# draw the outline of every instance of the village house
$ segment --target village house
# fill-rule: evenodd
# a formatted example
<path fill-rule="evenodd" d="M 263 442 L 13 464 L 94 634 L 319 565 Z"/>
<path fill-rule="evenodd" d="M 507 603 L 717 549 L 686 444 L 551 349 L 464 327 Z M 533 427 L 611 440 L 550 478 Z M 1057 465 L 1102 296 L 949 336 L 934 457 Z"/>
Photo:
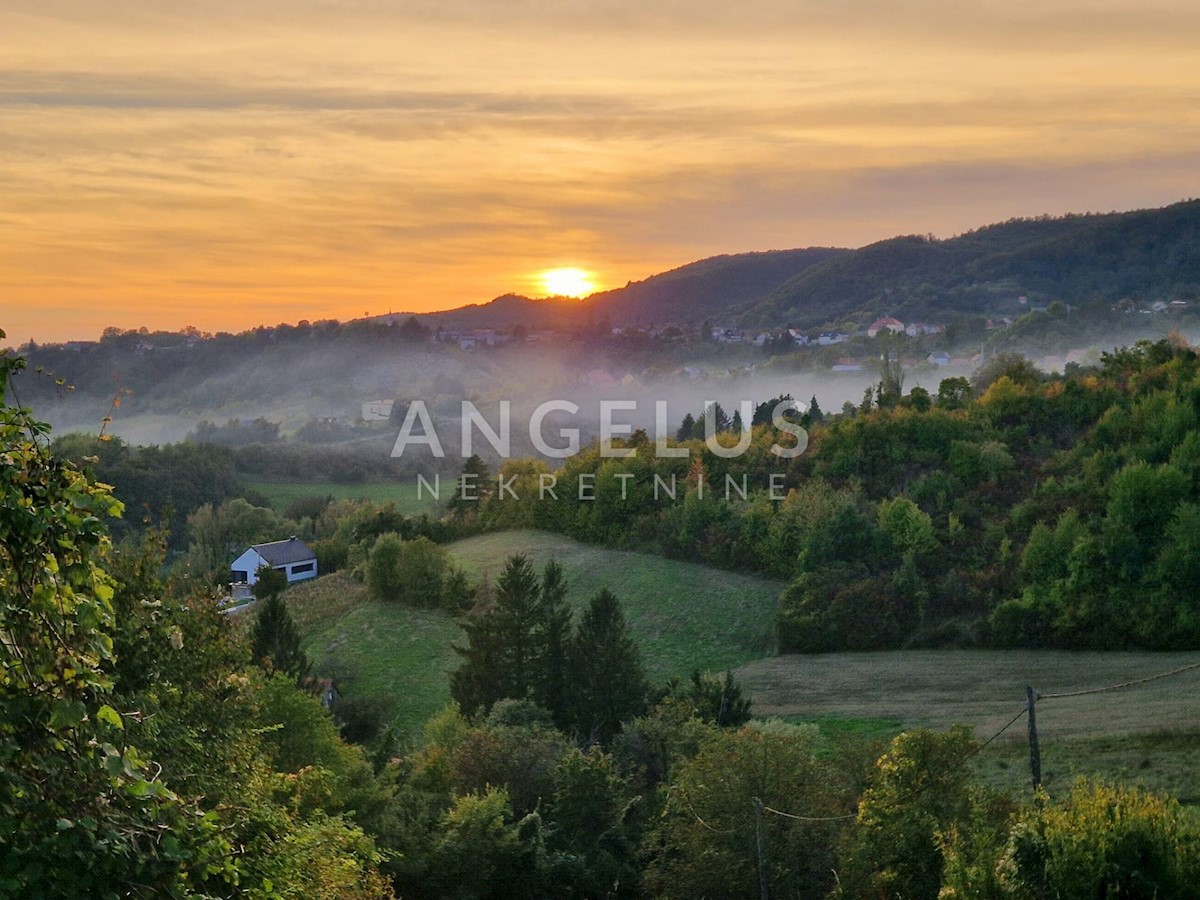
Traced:
<path fill-rule="evenodd" d="M 842 343 L 849 339 L 849 335 L 839 332 L 832 333 L 824 332 L 817 337 L 817 344 L 820 346 L 827 346 Z"/>
<path fill-rule="evenodd" d="M 927 361 L 933 365 L 939 367 L 949 366 L 951 361 L 950 354 L 944 351 L 937 351 L 929 353 Z"/>
<path fill-rule="evenodd" d="M 363 402 L 361 406 L 361 417 L 364 422 L 368 422 L 389 421 L 394 403 L 394 400 L 389 399 L 387 400 L 373 400 Z"/>
<path fill-rule="evenodd" d="M 837 363 L 832 366 L 832 371 L 837 372 L 859 372 L 864 369 L 860 361 L 853 358 L 845 357 L 839 359 Z"/>
<path fill-rule="evenodd" d="M 231 565 L 231 582 L 237 595 L 239 585 L 250 590 L 257 582 L 259 569 L 265 566 L 281 571 L 285 574 L 289 583 L 315 578 L 318 574 L 316 555 L 305 542 L 293 536 L 286 540 L 253 545 L 240 555 Z"/>
<path fill-rule="evenodd" d="M 904 323 L 897 319 L 890 317 L 883 317 L 878 319 L 868 327 L 867 334 L 869 338 L 873 338 L 885 330 L 895 333 L 902 333 L 906 330 Z"/>

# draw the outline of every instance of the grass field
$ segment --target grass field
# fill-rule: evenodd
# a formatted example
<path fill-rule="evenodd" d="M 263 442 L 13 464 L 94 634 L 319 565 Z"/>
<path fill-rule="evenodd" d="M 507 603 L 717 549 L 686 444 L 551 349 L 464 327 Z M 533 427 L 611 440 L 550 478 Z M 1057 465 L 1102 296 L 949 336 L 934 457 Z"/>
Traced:
<path fill-rule="evenodd" d="M 563 566 L 570 586 L 570 600 L 577 609 L 604 586 L 622 599 L 635 638 L 641 646 L 651 678 L 658 682 L 673 674 L 685 676 L 694 668 L 718 672 L 771 653 L 774 604 L 781 584 L 645 555 L 604 550 L 541 532 L 521 531 L 480 536 L 448 545 L 453 558 L 476 580 L 486 576 L 494 581 L 508 555 L 525 551 L 539 568 L 552 557 Z M 345 692 L 383 697 L 396 721 L 410 731 L 449 700 L 448 673 L 459 664 L 451 645 L 461 640 L 461 630 L 453 619 L 445 613 L 371 601 L 364 586 L 341 572 L 290 588 L 285 595 L 317 673 L 342 678 Z"/>
<path fill-rule="evenodd" d="M 282 511 L 293 501 L 312 496 L 332 496 L 336 499 L 366 499 L 378 502 L 393 502 L 399 512 L 408 515 L 417 515 L 435 510 L 436 502 L 427 494 L 418 500 L 416 484 L 409 482 L 366 482 L 354 484 L 345 484 L 311 481 L 306 482 L 292 481 L 244 480 L 245 486 L 264 495 L 275 509 Z"/>
<path fill-rule="evenodd" d="M 1059 651 L 984 651 L 946 650 L 787 656 L 754 661 L 737 670 L 737 677 L 753 698 L 757 715 L 780 715 L 792 721 L 816 721 L 825 728 L 857 731 L 879 738 L 915 725 L 942 728 L 958 722 L 972 725 L 980 739 L 987 739 L 1023 710 L 1026 684 L 1047 695 L 1127 682 L 1200 661 L 1200 653 L 1075 653 Z M 1200 671 L 1196 670 L 1112 692 L 1040 700 L 1036 706 L 1044 782 L 1049 790 L 1061 792 L 1077 775 L 1096 774 L 1167 791 L 1187 802 L 1200 802 Z M 986 781 L 1015 791 L 1028 790 L 1029 778 L 1026 720 L 1022 717 L 976 760 L 976 769 Z"/>
<path fill-rule="evenodd" d="M 649 555 L 603 549 L 549 533 L 534 531 L 514 531 L 478 536 L 448 545 L 448 550 L 474 581 L 486 576 L 494 582 L 509 555 L 524 551 L 539 570 L 552 558 L 566 571 L 572 605 L 580 610 L 597 591 L 607 588 L 619 597 L 651 676 L 658 681 L 672 674 L 687 675 L 693 670 L 722 671 L 774 653 L 773 625 L 776 605 L 783 583 Z"/>

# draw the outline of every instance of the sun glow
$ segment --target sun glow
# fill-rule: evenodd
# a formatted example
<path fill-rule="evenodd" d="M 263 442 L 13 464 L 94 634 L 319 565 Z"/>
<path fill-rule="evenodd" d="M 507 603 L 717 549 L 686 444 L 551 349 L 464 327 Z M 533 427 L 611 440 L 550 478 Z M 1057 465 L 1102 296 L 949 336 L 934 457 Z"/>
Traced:
<path fill-rule="evenodd" d="M 548 295 L 580 298 L 594 293 L 596 289 L 593 273 L 583 269 L 574 267 L 566 267 L 547 270 L 541 273 L 540 278 L 543 288 Z"/>

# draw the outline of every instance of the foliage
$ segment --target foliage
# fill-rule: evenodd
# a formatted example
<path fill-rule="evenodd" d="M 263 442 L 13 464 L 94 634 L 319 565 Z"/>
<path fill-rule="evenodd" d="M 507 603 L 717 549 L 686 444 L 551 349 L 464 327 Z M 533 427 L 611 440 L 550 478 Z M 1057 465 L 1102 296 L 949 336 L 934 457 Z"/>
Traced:
<path fill-rule="evenodd" d="M 268 672 L 279 672 L 298 682 L 306 677 L 309 671 L 309 662 L 302 646 L 300 635 L 292 619 L 285 600 L 278 592 L 272 592 L 261 602 L 261 607 L 251 629 L 250 637 L 251 659 Z"/>

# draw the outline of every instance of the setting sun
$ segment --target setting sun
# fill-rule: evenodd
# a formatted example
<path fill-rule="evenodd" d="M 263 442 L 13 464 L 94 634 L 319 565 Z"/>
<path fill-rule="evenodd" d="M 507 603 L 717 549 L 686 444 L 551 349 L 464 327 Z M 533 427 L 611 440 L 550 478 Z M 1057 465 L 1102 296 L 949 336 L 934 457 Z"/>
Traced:
<path fill-rule="evenodd" d="M 593 274 L 583 269 L 572 267 L 547 270 L 540 275 L 540 280 L 546 293 L 552 296 L 563 296 L 580 298 L 591 294 L 596 291 Z"/>

